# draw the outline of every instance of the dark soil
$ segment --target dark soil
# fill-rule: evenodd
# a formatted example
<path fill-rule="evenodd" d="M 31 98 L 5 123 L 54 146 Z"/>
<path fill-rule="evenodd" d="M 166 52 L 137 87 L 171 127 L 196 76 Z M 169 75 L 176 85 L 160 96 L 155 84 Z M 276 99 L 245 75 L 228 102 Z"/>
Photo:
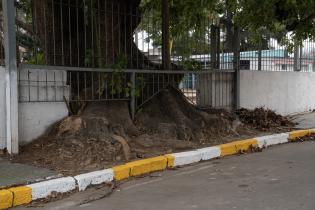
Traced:
<path fill-rule="evenodd" d="M 295 126 L 296 124 L 290 121 L 291 120 L 287 117 L 282 116 L 269 109 L 265 109 L 261 107 L 262 108 L 257 108 L 253 110 L 241 109 L 237 110 L 237 112 L 236 112 L 239 117 L 240 121 L 245 124 L 261 131 L 267 131 L 282 130 L 286 128 L 291 128 Z"/>
<path fill-rule="evenodd" d="M 12 158 L 16 162 L 25 163 L 58 171 L 66 175 L 71 175 L 105 168 L 128 161 L 169 153 L 225 143 L 238 138 L 245 138 L 259 135 L 259 131 L 253 128 L 265 127 L 259 119 L 250 121 L 244 113 L 251 113 L 244 110 L 240 112 L 240 120 L 248 124 L 242 123 L 234 118 L 233 115 L 223 110 L 219 111 L 208 110 L 204 111 L 199 110 L 189 103 L 181 93 L 174 89 L 168 89 L 161 92 L 138 111 L 135 122 L 130 119 L 128 102 L 96 102 L 87 104 L 83 112 L 75 116 L 71 116 L 56 124 L 53 129 L 44 136 L 27 145 L 22 147 L 19 155 Z M 278 126 L 287 125 L 280 120 Z M 269 123 L 272 127 L 275 127 L 275 123 Z M 252 113 L 251 117 L 258 117 Z M 270 119 L 268 113 L 266 119 Z"/>

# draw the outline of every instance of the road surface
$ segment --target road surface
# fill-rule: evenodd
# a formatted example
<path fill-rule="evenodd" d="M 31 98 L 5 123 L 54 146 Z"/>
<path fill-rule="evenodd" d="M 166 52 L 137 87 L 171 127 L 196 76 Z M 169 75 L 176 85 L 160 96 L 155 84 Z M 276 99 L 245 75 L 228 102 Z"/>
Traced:
<path fill-rule="evenodd" d="M 301 143 L 288 144 L 270 148 L 261 153 L 257 153 L 239 156 L 234 156 L 202 163 L 192 166 L 182 168 L 175 170 L 156 173 L 149 177 L 135 179 L 122 184 L 116 188 L 112 194 L 102 199 L 84 204 L 87 200 L 102 197 L 102 193 L 106 191 L 105 189 L 91 189 L 86 192 L 76 194 L 63 200 L 46 204 L 39 204 L 34 209 L 38 210 L 43 209 L 47 210 L 72 209 L 70 210 L 80 209 L 95 210 L 99 209 L 110 210 L 183 210 L 200 209 L 205 210 L 256 209 L 290 209 L 294 210 L 299 209 L 315 209 L 315 142 L 305 142 Z M 33 209 L 31 208 L 21 207 L 17 209 Z"/>

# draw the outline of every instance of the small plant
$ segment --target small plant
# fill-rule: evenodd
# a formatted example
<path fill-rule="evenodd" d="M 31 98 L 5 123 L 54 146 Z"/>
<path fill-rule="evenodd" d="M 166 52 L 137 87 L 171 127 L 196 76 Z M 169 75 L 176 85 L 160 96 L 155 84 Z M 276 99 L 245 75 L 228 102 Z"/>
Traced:
<path fill-rule="evenodd" d="M 184 60 L 182 66 L 183 64 L 184 70 L 196 71 L 201 70 L 202 70 L 202 64 L 199 62 L 195 60 Z"/>
<path fill-rule="evenodd" d="M 42 53 L 37 53 L 29 58 L 27 63 L 30 64 L 43 65 L 47 62 L 45 62 L 45 57 L 44 53 L 40 52 Z"/>

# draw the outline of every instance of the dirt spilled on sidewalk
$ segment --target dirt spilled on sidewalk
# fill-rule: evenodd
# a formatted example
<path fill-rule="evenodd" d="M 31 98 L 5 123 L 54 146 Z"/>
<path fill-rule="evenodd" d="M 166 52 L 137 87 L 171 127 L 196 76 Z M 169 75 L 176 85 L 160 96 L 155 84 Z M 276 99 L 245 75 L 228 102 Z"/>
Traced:
<path fill-rule="evenodd" d="M 131 121 L 128 102 L 90 102 L 80 114 L 71 116 L 58 123 L 44 136 L 27 145 L 22 147 L 19 155 L 13 158 L 14 162 L 24 163 L 55 170 L 65 175 L 72 175 L 106 168 L 129 161 L 170 153 L 183 151 L 225 143 L 238 138 L 248 138 L 269 132 L 288 130 L 292 123 L 287 119 L 280 120 L 279 116 L 271 114 L 270 110 L 260 109 L 258 114 L 243 110 L 238 111 L 239 119 L 225 110 L 200 110 L 188 102 L 184 96 L 176 90 L 171 88 L 161 92 L 138 111 L 135 121 Z"/>

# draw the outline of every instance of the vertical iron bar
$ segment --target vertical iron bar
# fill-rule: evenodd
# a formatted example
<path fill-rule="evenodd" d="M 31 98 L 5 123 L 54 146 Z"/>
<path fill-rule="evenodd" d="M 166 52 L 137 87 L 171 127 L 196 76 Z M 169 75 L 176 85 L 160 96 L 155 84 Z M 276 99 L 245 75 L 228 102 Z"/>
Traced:
<path fill-rule="evenodd" d="M 94 18 L 95 8 L 93 4 L 94 1 L 91 0 L 91 5 L 90 3 L 91 9 L 90 7 L 91 23 L 90 21 L 91 27 L 91 50 L 92 67 L 95 68 L 95 56 L 94 41 Z"/>
<path fill-rule="evenodd" d="M 136 73 L 133 71 L 131 75 L 131 102 L 130 101 L 131 117 L 133 121 L 135 118 L 136 101 L 135 97 L 137 96 L 135 96 L 136 86 Z"/>
<path fill-rule="evenodd" d="M 52 17 L 53 15 L 52 19 L 53 18 L 52 22 L 53 28 L 53 48 L 54 54 L 53 52 L 54 56 L 53 54 L 54 60 L 54 65 L 56 65 L 56 39 L 55 35 L 56 37 L 55 32 L 55 15 L 54 10 L 55 12 L 54 7 L 54 0 L 52 0 Z"/>
<path fill-rule="evenodd" d="M 31 99 L 31 89 L 30 91 L 31 87 L 30 76 L 30 72 L 31 71 L 27 70 L 28 84 L 28 98 L 29 98 L 28 100 L 30 103 Z"/>
<path fill-rule="evenodd" d="M 87 91 L 86 93 L 87 89 L 87 83 L 86 76 L 86 72 L 84 72 L 84 100 L 87 100 Z"/>
<path fill-rule="evenodd" d="M 91 85 L 92 91 L 91 89 L 92 95 L 91 99 L 94 100 L 94 72 L 91 72 Z"/>
<path fill-rule="evenodd" d="M 77 101 L 80 101 L 80 85 L 79 80 L 80 82 L 79 76 L 79 72 L 76 72 L 77 78 Z"/>
<path fill-rule="evenodd" d="M 54 72 L 54 89 L 55 93 L 54 98 L 55 99 L 54 102 L 58 101 L 57 100 L 57 90 L 56 81 L 56 77 L 55 73 L 56 73 L 54 70 L 53 74 Z"/>
<path fill-rule="evenodd" d="M 86 28 L 87 24 L 86 17 L 87 19 L 86 14 L 87 11 L 86 4 L 85 0 L 83 0 L 83 8 L 84 16 L 83 14 L 84 20 L 84 45 L 84 62 L 86 61 L 87 55 L 87 33 Z M 86 65 L 86 63 L 83 64 Z"/>
<path fill-rule="evenodd" d="M 71 18 L 71 7 L 70 0 L 68 0 L 68 20 L 69 18 L 68 22 L 69 26 L 68 24 L 69 32 L 69 57 L 70 57 L 69 59 L 71 68 L 73 66 L 72 61 L 72 33 Z"/>
<path fill-rule="evenodd" d="M 37 70 L 37 102 L 39 102 L 39 70 Z"/>
<path fill-rule="evenodd" d="M 170 60 L 170 22 L 169 5 L 169 1 L 167 0 L 162 0 L 162 12 L 161 10 L 162 16 L 162 61 L 163 69 L 165 70 L 169 70 L 170 68 L 171 61 Z"/>
<path fill-rule="evenodd" d="M 46 98 L 45 96 L 46 100 L 47 102 L 48 100 L 48 75 L 47 77 L 48 72 L 46 71 L 45 71 L 45 78 L 46 92 Z"/>
<path fill-rule="evenodd" d="M 112 64 L 116 63 L 115 62 L 115 48 L 114 43 L 115 45 L 114 38 L 115 35 L 114 30 L 114 2 L 112 2 L 111 13 L 111 35 L 112 51 Z"/>
<path fill-rule="evenodd" d="M 72 99 L 72 71 L 69 71 L 69 87 L 70 85 L 69 92 L 69 101 L 73 100 Z"/>
<path fill-rule="evenodd" d="M 47 27 L 46 18 L 47 20 L 46 13 L 46 6 L 44 6 L 44 12 L 43 10 L 44 14 L 44 34 L 45 38 L 44 38 L 45 54 L 45 63 L 47 66 L 48 62 L 48 52 L 47 37 Z"/>
<path fill-rule="evenodd" d="M 61 54 L 62 64 L 64 67 L 65 62 L 64 57 L 64 37 L 63 22 L 63 9 L 62 0 L 60 0 L 60 8 L 61 22 L 60 20 L 61 26 L 61 49 L 62 53 Z"/>
<path fill-rule="evenodd" d="M 107 42 L 108 44 L 107 30 L 108 32 L 107 27 L 107 0 L 105 0 L 104 5 L 105 3 L 104 13 L 104 17 L 105 21 L 104 19 L 105 36 L 105 66 L 107 66 L 108 60 L 107 62 L 108 54 L 108 46 Z"/>
<path fill-rule="evenodd" d="M 234 107 L 235 109 L 239 109 L 240 107 L 240 28 L 236 26 L 234 29 L 234 54 L 234 60 L 233 58 L 234 66 L 234 77 L 235 89 L 234 96 L 235 100 L 234 103 Z"/>
<path fill-rule="evenodd" d="M 77 67 L 81 66 L 80 65 L 80 45 L 79 30 L 79 7 L 78 0 L 76 0 L 76 29 L 77 29 L 76 31 L 77 35 L 76 33 L 77 43 Z"/>

